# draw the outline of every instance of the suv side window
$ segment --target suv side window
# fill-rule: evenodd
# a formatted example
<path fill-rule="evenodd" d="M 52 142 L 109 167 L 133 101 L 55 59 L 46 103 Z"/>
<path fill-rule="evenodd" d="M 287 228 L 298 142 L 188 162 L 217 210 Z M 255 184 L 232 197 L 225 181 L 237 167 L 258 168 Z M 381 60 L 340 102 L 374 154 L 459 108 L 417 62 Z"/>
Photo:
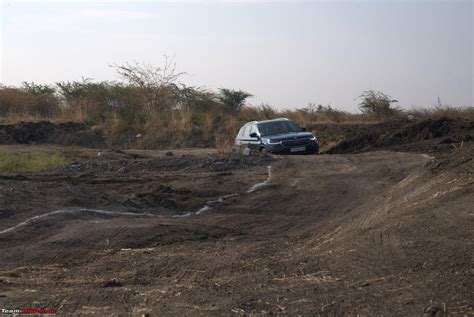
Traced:
<path fill-rule="evenodd" d="M 241 138 L 245 138 L 245 136 L 246 126 L 245 126 L 241 128 L 240 137 Z"/>
<path fill-rule="evenodd" d="M 260 134 L 259 129 L 257 124 L 254 124 L 254 132 L 257 132 L 255 133 Z"/>

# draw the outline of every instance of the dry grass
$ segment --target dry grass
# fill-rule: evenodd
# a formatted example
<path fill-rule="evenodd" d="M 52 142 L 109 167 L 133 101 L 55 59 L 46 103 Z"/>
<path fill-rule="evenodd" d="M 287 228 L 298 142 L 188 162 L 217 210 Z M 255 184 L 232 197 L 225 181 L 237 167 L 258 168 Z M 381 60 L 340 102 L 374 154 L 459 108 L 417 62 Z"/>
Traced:
<path fill-rule="evenodd" d="M 231 152 L 234 145 L 234 141 L 233 138 L 229 138 L 221 135 L 216 135 L 215 138 L 215 149 L 216 147 L 218 153 L 229 153 Z"/>
<path fill-rule="evenodd" d="M 61 109 L 59 105 L 58 99 L 52 96 L 44 94 L 37 95 L 13 88 L 7 87 L 0 88 L 0 118 L 10 118 L 7 120 L 11 120 L 14 118 L 22 119 L 29 118 L 34 118 L 43 119 L 56 117 L 61 114 Z"/>
<path fill-rule="evenodd" d="M 187 88 L 159 87 L 155 93 L 149 88 L 143 88 L 114 83 L 70 83 L 71 93 L 63 95 L 38 89 L 45 87 L 33 86 L 34 90 L 9 87 L 0 87 L 0 123 L 32 122 L 43 120 L 55 122 L 83 122 L 94 128 L 102 130 L 111 146 L 152 148 L 173 147 L 208 147 L 215 146 L 221 151 L 228 151 L 233 143 L 234 137 L 243 123 L 250 121 L 286 117 L 294 120 L 302 126 L 309 127 L 319 123 L 368 123 L 381 122 L 375 117 L 368 114 L 346 112 L 327 106 L 320 106 L 311 105 L 307 107 L 293 110 L 277 110 L 268 105 L 252 106 L 245 106 L 238 111 L 230 111 L 221 103 L 216 93 Z M 412 114 L 421 119 L 445 117 L 466 118 L 474 121 L 474 108 L 467 108 L 447 106 L 441 106 L 432 108 L 421 108 L 399 112 L 387 121 Z M 187 99 L 183 100 L 183 91 L 185 91 Z M 143 137 L 137 138 L 139 134 Z"/>
<path fill-rule="evenodd" d="M 420 119 L 437 119 L 442 117 L 457 118 L 462 118 L 474 121 L 474 107 L 460 107 L 447 105 L 445 106 L 438 106 L 430 108 L 414 108 L 409 112 L 414 115 Z"/>

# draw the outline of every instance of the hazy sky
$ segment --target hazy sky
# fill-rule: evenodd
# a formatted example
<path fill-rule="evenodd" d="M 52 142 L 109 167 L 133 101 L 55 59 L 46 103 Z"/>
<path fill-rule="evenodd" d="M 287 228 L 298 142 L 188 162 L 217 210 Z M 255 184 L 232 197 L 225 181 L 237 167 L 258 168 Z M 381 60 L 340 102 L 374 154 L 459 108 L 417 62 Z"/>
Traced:
<path fill-rule="evenodd" d="M 303 107 L 310 103 L 330 104 L 340 109 L 357 110 L 356 96 L 369 89 L 380 90 L 399 100 L 402 107 L 435 105 L 438 95 L 443 103 L 470 106 L 474 105 L 473 72 L 474 1 L 321 1 L 303 2 L 297 1 L 197 2 L 146 2 L 124 1 L 118 2 L 14 1 L 0 0 L 1 37 L 0 42 L 1 61 L 0 83 L 16 86 L 23 81 L 47 83 L 63 80 L 78 80 L 82 76 L 100 80 L 112 80 L 117 79 L 112 69 L 107 65 L 135 60 L 156 65 L 164 64 L 163 54 L 175 55 L 178 70 L 190 73 L 182 81 L 187 84 L 214 89 L 222 87 L 244 90 L 256 95 L 248 101 L 253 104 L 268 103 L 279 108 Z"/>

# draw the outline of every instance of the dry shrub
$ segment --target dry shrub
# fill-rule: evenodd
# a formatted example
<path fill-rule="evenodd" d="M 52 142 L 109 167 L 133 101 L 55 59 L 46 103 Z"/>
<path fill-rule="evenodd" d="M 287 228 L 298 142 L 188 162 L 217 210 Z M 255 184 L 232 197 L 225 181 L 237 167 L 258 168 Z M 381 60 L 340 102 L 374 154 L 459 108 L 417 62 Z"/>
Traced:
<path fill-rule="evenodd" d="M 69 103 L 62 107 L 62 111 L 60 117 L 61 121 L 81 122 L 90 123 L 95 123 L 101 120 L 106 112 L 104 111 L 104 107 L 99 102 L 85 98 L 79 98 L 79 99 L 71 101 Z"/>
<path fill-rule="evenodd" d="M 234 140 L 241 126 L 241 123 L 238 117 L 233 116 L 229 116 L 225 118 L 225 124 L 220 126 L 216 135 L 215 133 L 214 140 L 215 146 L 220 153 L 225 153 L 231 151 L 234 144 Z"/>
<path fill-rule="evenodd" d="M 187 135 L 191 133 L 192 127 L 192 116 L 193 114 L 191 110 L 179 109 L 180 110 L 172 111 L 171 114 L 171 127 L 172 125 L 175 131 L 175 132 L 180 134 Z"/>
<path fill-rule="evenodd" d="M 35 94 L 27 92 L 21 89 L 8 87 L 0 87 L 0 117 L 7 118 L 17 118 L 21 119 L 24 118 L 51 119 L 57 117 L 61 112 L 59 101 L 55 96 L 47 94 Z"/>
<path fill-rule="evenodd" d="M 468 119 L 469 120 L 474 121 L 474 107 L 461 107 L 446 105 L 439 105 L 432 108 L 413 108 L 409 113 L 414 115 L 417 119 L 437 119 L 443 117 Z"/>
<path fill-rule="evenodd" d="M 229 138 L 228 136 L 218 135 L 216 135 L 215 138 L 215 149 L 216 147 L 218 153 L 230 153 L 234 145 L 234 140 Z"/>
<path fill-rule="evenodd" d="M 374 121 L 374 118 L 371 117 L 364 114 L 354 114 L 332 108 L 329 106 L 326 107 L 322 106 L 318 106 L 318 108 L 314 108 L 310 106 L 311 107 L 292 110 L 286 110 L 282 112 L 282 116 L 293 120 L 297 122 L 303 126 L 309 126 L 316 123 L 340 123 L 347 122 L 354 123 L 359 122 Z"/>
<path fill-rule="evenodd" d="M 281 115 L 279 112 L 270 106 L 266 104 L 261 104 L 261 105 L 254 107 L 243 107 L 240 113 L 239 112 L 239 117 L 243 123 L 245 120 L 245 122 L 257 120 L 257 121 L 262 120 L 267 120 L 276 118 Z"/>
<path fill-rule="evenodd" d="M 231 148 L 239 128 L 246 122 L 272 119 L 284 117 L 294 120 L 304 127 L 310 128 L 319 123 L 334 123 L 338 124 L 379 122 L 381 120 L 390 120 L 412 114 L 421 119 L 445 117 L 474 119 L 474 107 L 466 108 L 440 105 L 434 108 L 394 112 L 395 116 L 382 118 L 371 113 L 350 113 L 328 106 L 310 104 L 306 107 L 292 110 L 277 110 L 266 104 L 255 106 L 242 106 L 246 93 L 241 91 L 225 90 L 214 92 L 200 88 L 183 86 L 174 81 L 173 68 L 164 77 L 158 73 L 151 73 L 151 78 L 146 67 L 133 65 L 129 68 L 121 68 L 129 77 L 129 83 L 111 82 L 95 82 L 85 79 L 79 82 L 60 82 L 54 86 L 30 84 L 26 83 L 23 88 L 7 87 L 0 87 L 0 117 L 2 122 L 35 121 L 43 120 L 83 122 L 103 131 L 110 145 L 125 147 L 159 148 L 170 147 L 216 147 L 221 151 L 227 151 Z M 132 77 L 137 74 L 137 78 Z"/>
<path fill-rule="evenodd" d="M 285 117 L 291 119 L 295 121 L 300 125 L 305 127 L 309 125 L 310 123 L 314 122 L 314 118 L 313 118 L 309 116 L 305 113 L 301 111 L 297 110 L 295 111 L 284 111 L 286 112 L 282 115 Z"/>
<path fill-rule="evenodd" d="M 215 126 L 216 114 L 212 112 L 206 112 L 202 114 L 202 122 L 201 126 L 203 134 L 206 137 L 211 137 L 214 133 L 215 129 L 214 128 Z"/>
<path fill-rule="evenodd" d="M 241 127 L 241 124 L 239 118 L 233 116 L 228 118 L 225 120 L 225 124 L 223 125 L 224 129 L 232 139 L 235 137 Z"/>
<path fill-rule="evenodd" d="M 192 117 L 193 113 L 188 110 L 180 110 L 168 112 L 158 112 L 150 113 L 146 123 L 143 129 L 144 138 L 140 141 L 140 145 L 146 148 L 181 147 L 191 146 L 195 139 L 193 132 Z"/>

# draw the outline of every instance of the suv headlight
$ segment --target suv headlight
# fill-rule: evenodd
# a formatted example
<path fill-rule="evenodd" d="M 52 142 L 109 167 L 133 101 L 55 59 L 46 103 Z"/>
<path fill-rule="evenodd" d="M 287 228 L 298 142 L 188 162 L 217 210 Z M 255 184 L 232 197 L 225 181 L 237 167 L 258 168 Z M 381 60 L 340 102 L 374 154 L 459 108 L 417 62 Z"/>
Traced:
<path fill-rule="evenodd" d="M 273 142 L 269 139 L 267 139 L 266 142 L 267 144 L 272 145 L 280 144 L 280 141 L 276 142 Z"/>
<path fill-rule="evenodd" d="M 312 141 L 313 141 L 317 142 L 317 138 L 314 136 L 313 136 L 309 139 Z"/>

